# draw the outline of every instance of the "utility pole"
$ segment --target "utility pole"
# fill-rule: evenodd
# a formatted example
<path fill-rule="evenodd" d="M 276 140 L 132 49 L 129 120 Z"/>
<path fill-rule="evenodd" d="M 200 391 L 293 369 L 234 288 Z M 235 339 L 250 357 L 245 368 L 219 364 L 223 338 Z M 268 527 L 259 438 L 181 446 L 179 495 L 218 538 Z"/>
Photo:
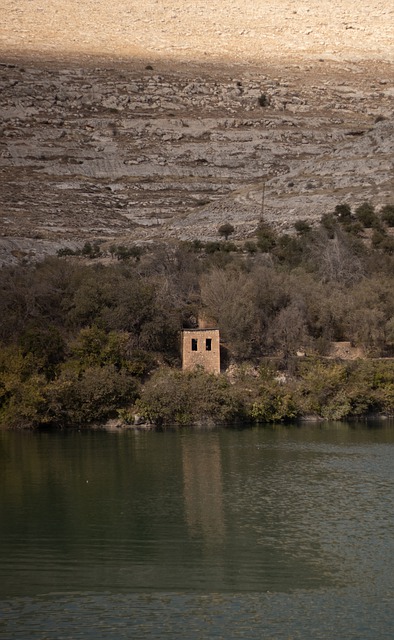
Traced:
<path fill-rule="evenodd" d="M 261 213 L 260 222 L 263 222 L 264 218 L 264 214 L 265 198 L 265 187 L 266 183 L 263 179 L 262 192 Z"/>

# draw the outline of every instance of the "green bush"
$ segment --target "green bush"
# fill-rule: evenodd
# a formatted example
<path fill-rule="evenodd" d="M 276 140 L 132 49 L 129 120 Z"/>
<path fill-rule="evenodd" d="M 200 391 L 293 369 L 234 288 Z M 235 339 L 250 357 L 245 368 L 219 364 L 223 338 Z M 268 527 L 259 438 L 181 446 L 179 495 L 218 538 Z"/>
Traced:
<path fill-rule="evenodd" d="M 71 256 L 75 256 L 80 254 L 80 250 L 76 249 L 77 250 L 74 250 L 69 247 L 62 247 L 64 248 L 60 248 L 57 252 L 57 256 L 62 257 Z"/>
<path fill-rule="evenodd" d="M 327 213 L 323 214 L 320 220 L 320 224 L 322 228 L 326 230 L 329 238 L 333 238 L 334 236 L 335 229 L 337 225 L 337 220 L 335 216 L 331 213 Z"/>
<path fill-rule="evenodd" d="M 272 250 L 273 255 L 278 259 L 281 264 L 285 264 L 292 268 L 298 266 L 302 261 L 305 249 L 305 234 L 299 234 L 303 237 L 296 237 L 285 234 L 279 237 L 275 246 Z"/>
<path fill-rule="evenodd" d="M 19 342 L 24 356 L 30 355 L 33 360 L 35 369 L 38 373 L 42 373 L 49 379 L 54 377 L 59 365 L 65 358 L 67 346 L 65 340 L 58 329 L 53 326 L 32 326 L 24 331 L 20 337 Z"/>
<path fill-rule="evenodd" d="M 90 242 L 86 242 L 82 248 L 81 251 L 81 255 L 82 255 L 91 259 L 97 258 L 101 256 L 102 254 L 100 247 L 98 242 L 94 242 L 92 245 Z"/>
<path fill-rule="evenodd" d="M 294 223 L 294 227 L 297 232 L 300 236 L 304 235 L 310 232 L 311 230 L 311 225 L 305 220 L 298 220 Z"/>
<path fill-rule="evenodd" d="M 376 214 L 373 206 L 369 202 L 365 202 L 357 207 L 355 211 L 356 217 L 361 224 L 366 228 L 371 228 L 378 224 L 379 220 Z"/>
<path fill-rule="evenodd" d="M 250 254 L 254 254 L 256 253 L 258 249 L 256 243 L 252 241 L 245 241 L 244 246 L 244 250 L 248 252 Z"/>
<path fill-rule="evenodd" d="M 222 249 L 222 243 L 221 243 L 217 241 L 213 241 L 211 242 L 206 242 L 204 247 L 207 254 L 212 254 L 216 252 L 220 252 Z"/>
<path fill-rule="evenodd" d="M 381 218 L 383 222 L 387 224 L 387 226 L 392 227 L 394 227 L 394 206 L 393 204 L 389 204 L 384 206 L 383 206 L 380 212 Z"/>
<path fill-rule="evenodd" d="M 317 361 L 313 363 L 301 363 L 300 368 L 300 376 L 303 401 L 303 407 L 304 413 L 310 413 L 322 416 L 336 395 L 338 391 L 342 389 L 346 382 L 346 366 L 343 364 L 329 362 Z"/>
<path fill-rule="evenodd" d="M 147 382 L 141 394 L 135 405 L 135 411 L 151 423 L 158 425 L 186 425 L 201 421 L 228 422 L 235 420 L 241 415 L 243 410 L 242 403 L 236 392 L 225 377 L 209 374 L 203 371 L 183 372 L 170 369 L 161 369 L 152 375 L 151 379 Z"/>
<path fill-rule="evenodd" d="M 35 372 L 35 366 L 32 354 L 23 355 L 22 350 L 14 346 L 1 346 L 0 351 L 0 425 L 10 428 L 16 428 L 35 427 L 43 421 L 45 402 L 42 392 L 46 384 L 45 377 Z"/>
<path fill-rule="evenodd" d="M 47 385 L 43 392 L 45 400 L 45 422 L 66 427 L 81 427 L 95 423 L 100 423 L 111 417 L 117 416 L 119 408 L 135 401 L 138 387 L 136 381 L 124 371 L 117 371 L 113 365 L 106 366 L 93 366 L 86 368 L 83 372 L 74 370 L 66 366 L 59 377 Z"/>
<path fill-rule="evenodd" d="M 267 423 L 294 420 L 299 414 L 299 409 L 297 406 L 297 401 L 293 394 L 287 389 L 285 385 L 280 385 L 274 382 L 271 386 L 265 385 L 261 387 L 258 398 L 253 404 L 251 408 L 251 417 L 258 422 L 263 422 Z"/>
<path fill-rule="evenodd" d="M 374 229 L 372 236 L 371 241 L 373 248 L 385 254 L 390 255 L 394 255 L 394 238 L 388 235 L 384 229 Z"/>
<path fill-rule="evenodd" d="M 343 204 L 336 205 L 335 210 L 335 215 L 341 223 L 346 223 L 350 222 L 352 216 L 350 207 L 347 203 L 343 203 Z"/>
<path fill-rule="evenodd" d="M 144 253 L 144 249 L 138 245 L 134 245 L 129 247 L 122 245 L 111 245 L 109 249 L 111 255 L 121 261 L 126 261 L 133 257 L 136 262 L 140 261 L 141 257 Z"/>
<path fill-rule="evenodd" d="M 33 428 L 41 425 L 46 422 L 46 401 L 43 393 L 46 382 L 44 377 L 38 374 L 34 374 L 25 380 L 20 379 L 2 390 L 2 402 L 0 406 L 0 425 L 10 428 Z"/>
<path fill-rule="evenodd" d="M 275 247 L 277 239 L 277 235 L 273 229 L 266 223 L 262 221 L 260 222 L 256 232 L 257 238 L 257 245 L 260 251 L 264 253 L 269 253 Z"/>

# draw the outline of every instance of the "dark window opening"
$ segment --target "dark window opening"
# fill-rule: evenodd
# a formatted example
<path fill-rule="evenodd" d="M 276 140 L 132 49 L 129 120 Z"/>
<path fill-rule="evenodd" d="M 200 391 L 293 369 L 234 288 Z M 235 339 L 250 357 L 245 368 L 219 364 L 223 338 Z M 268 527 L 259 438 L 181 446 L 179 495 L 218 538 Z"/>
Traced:
<path fill-rule="evenodd" d="M 191 347 L 192 351 L 197 351 L 197 340 L 198 339 L 192 338 L 191 343 Z"/>
<path fill-rule="evenodd" d="M 207 351 L 211 351 L 212 347 L 212 340 L 211 338 L 207 338 L 206 341 L 206 349 Z"/>

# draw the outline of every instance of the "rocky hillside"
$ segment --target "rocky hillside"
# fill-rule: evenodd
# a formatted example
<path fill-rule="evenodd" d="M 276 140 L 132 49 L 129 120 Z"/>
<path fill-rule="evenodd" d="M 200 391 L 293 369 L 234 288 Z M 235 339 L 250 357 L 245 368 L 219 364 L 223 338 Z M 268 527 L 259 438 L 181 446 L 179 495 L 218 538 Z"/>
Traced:
<path fill-rule="evenodd" d="M 386 3 L 360 2 L 356 11 L 353 2 L 294 2 L 282 0 L 267 4 L 266 13 L 251 8 L 241 12 L 241 3 L 232 3 L 228 16 L 225 3 L 153 2 L 139 3 L 116 0 L 108 10 L 103 3 L 81 0 L 74 15 L 69 1 L 45 3 L 45 10 L 35 2 L 6 0 L 6 21 L 0 29 L 0 191 L 1 195 L 0 262 L 5 263 L 56 252 L 60 246 L 79 246 L 89 239 L 127 244 L 162 239 L 217 239 L 217 227 L 227 220 L 235 226 L 235 238 L 252 237 L 262 213 L 267 221 L 290 232 L 295 219 L 315 221 L 341 201 L 356 205 L 367 199 L 378 207 L 394 201 L 394 81 L 391 37 L 394 14 Z M 261 51 L 264 28 L 267 42 L 275 43 Z M 126 48 L 124 33 L 134 34 Z M 122 18 L 116 27 L 114 6 Z M 204 16 L 208 29 L 198 29 Z M 336 27 L 336 40 L 328 42 Z M 73 22 L 64 29 L 66 17 Z"/>

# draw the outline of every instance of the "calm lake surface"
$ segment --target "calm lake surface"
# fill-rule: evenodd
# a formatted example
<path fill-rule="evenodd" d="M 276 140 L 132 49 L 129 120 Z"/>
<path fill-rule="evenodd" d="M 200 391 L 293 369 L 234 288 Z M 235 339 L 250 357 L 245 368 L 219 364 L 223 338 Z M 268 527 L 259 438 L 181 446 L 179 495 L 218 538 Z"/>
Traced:
<path fill-rule="evenodd" d="M 390 639 L 394 637 L 394 423 L 388 422 L 370 426 L 341 424 L 201 431 L 107 433 L 103 432 L 0 433 L 0 638 L 25 640 L 149 638 L 344 639 Z"/>

